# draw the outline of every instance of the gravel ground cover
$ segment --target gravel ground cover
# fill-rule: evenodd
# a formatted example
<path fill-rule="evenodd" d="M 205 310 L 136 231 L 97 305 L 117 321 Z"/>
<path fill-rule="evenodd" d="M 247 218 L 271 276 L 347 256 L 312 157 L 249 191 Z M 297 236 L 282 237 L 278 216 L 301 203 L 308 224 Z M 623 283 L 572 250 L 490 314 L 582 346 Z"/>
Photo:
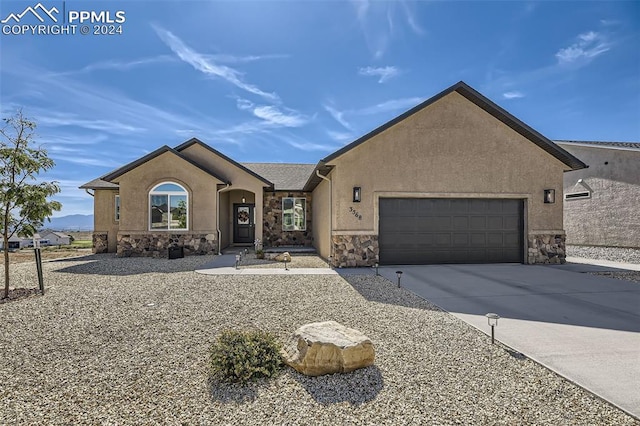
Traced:
<path fill-rule="evenodd" d="M 291 254 L 291 262 L 287 262 L 287 267 L 291 269 L 300 268 L 327 268 L 329 267 L 328 263 L 318 256 L 311 254 L 295 254 Z M 285 269 L 284 263 L 273 260 L 261 259 L 256 258 L 256 254 L 250 253 L 243 257 L 239 267 L 241 269 L 253 269 L 268 268 Z"/>
<path fill-rule="evenodd" d="M 581 246 L 566 245 L 567 256 L 613 261 L 630 263 L 635 264 L 640 264 L 640 249 L 607 247 Z"/>
<path fill-rule="evenodd" d="M 603 247 L 579 246 L 567 246 L 567 255 L 577 257 L 622 262 L 634 264 L 640 264 L 640 249 L 623 248 Z M 606 271 L 602 272 L 590 272 L 589 274 L 630 281 L 640 283 L 640 271 Z"/>
<path fill-rule="evenodd" d="M 138 258 L 118 259 L 110 255 L 96 255 L 81 259 L 45 263 L 46 294 L 0 305 L 0 408 L 0 424 L 389 424 L 474 424 L 622 425 L 639 424 L 632 417 L 531 361 L 498 345 L 492 346 L 487 336 L 416 296 L 379 277 L 369 276 L 212 276 L 191 272 L 198 265 L 211 261 L 212 257 L 190 257 L 175 260 Z M 301 324 L 332 319 L 366 333 L 376 345 L 376 365 L 352 373 L 311 378 L 286 369 L 277 378 L 244 387 L 213 382 L 208 375 L 208 349 L 218 332 L 226 328 L 259 328 L 276 333 L 283 340 Z M 11 268 L 17 286 L 28 286 L 35 276 L 27 264 Z"/>

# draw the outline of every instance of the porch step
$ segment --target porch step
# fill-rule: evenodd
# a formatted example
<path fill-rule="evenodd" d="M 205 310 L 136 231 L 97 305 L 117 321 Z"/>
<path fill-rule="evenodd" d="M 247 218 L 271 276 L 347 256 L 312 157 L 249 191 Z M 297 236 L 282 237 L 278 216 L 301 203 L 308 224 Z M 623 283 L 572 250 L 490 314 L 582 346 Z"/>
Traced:
<path fill-rule="evenodd" d="M 288 252 L 292 254 L 294 253 L 301 254 L 317 254 L 317 250 L 313 247 L 297 246 L 279 246 L 277 247 L 265 247 L 264 250 L 265 253 L 281 253 Z"/>

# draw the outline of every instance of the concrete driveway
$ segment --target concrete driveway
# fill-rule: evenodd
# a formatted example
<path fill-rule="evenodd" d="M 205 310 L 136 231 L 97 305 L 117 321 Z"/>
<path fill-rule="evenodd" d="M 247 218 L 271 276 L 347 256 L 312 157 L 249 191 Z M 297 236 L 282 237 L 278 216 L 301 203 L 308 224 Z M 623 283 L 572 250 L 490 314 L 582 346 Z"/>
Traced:
<path fill-rule="evenodd" d="M 594 267 L 574 265 L 540 266 L 509 264 L 492 265 L 449 265 L 380 267 L 380 273 L 393 282 L 397 280 L 395 271 L 402 270 L 402 286 L 437 305 L 486 333 L 490 333 L 485 314 L 493 311 L 501 316 L 495 333 L 498 340 L 634 415 L 640 418 L 640 284 L 581 273 Z"/>

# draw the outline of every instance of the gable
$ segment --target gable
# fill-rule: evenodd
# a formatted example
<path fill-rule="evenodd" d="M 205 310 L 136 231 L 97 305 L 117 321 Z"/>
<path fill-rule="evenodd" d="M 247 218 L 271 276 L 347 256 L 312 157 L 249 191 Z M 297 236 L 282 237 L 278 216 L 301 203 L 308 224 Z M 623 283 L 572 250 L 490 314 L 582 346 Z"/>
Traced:
<path fill-rule="evenodd" d="M 196 138 L 192 138 L 174 149 L 195 163 L 225 178 L 227 182 L 232 182 L 236 185 L 245 180 L 259 181 L 263 186 L 272 187 L 273 183 L 248 168 L 209 146 Z"/>
<path fill-rule="evenodd" d="M 366 143 L 378 135 L 407 120 L 431 106 L 436 104 L 444 98 L 455 93 L 480 109 L 517 133 L 565 165 L 571 170 L 575 170 L 588 167 L 584 163 L 503 109 L 463 82 L 459 82 L 401 115 L 379 127 L 348 145 L 321 160 L 316 168 L 318 170 L 331 164 L 344 155 Z M 305 190 L 312 190 L 320 181 L 312 175 L 305 186 Z"/>

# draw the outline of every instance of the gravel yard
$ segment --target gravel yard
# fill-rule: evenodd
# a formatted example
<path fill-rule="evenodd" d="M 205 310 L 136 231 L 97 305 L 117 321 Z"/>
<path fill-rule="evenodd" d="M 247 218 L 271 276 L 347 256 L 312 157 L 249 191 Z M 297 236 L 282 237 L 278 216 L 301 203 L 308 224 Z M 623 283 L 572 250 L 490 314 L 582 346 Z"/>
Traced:
<path fill-rule="evenodd" d="M 327 268 L 329 267 L 328 263 L 315 254 L 309 254 L 291 253 L 291 262 L 286 263 L 288 268 Z M 273 260 L 261 259 L 256 258 L 256 254 L 250 253 L 243 257 L 239 267 L 241 269 L 253 269 L 272 268 L 283 269 L 285 268 L 284 263 Z"/>
<path fill-rule="evenodd" d="M 607 247 L 580 246 L 566 245 L 567 256 L 571 256 L 584 258 L 623 262 L 636 264 L 640 264 L 640 249 Z"/>
<path fill-rule="evenodd" d="M 567 246 L 567 255 L 570 256 L 593 259 L 623 262 L 634 264 L 640 264 L 640 249 L 604 247 L 580 246 Z M 589 274 L 603 276 L 640 283 L 640 271 L 605 271 L 603 272 L 591 272 Z"/>
<path fill-rule="evenodd" d="M 47 294 L 0 305 L 0 407 L 0 424 L 458 424 L 542 424 L 555 425 L 638 424 L 633 418 L 527 359 L 488 342 L 488 337 L 438 308 L 379 277 L 371 276 L 266 276 L 202 275 L 192 272 L 196 266 L 213 260 L 208 256 L 172 260 L 139 258 L 118 259 L 110 255 L 93 255 L 81 260 L 66 260 L 44 263 Z M 348 374 L 310 378 L 288 369 L 274 380 L 243 387 L 212 382 L 208 376 L 208 349 L 218 332 L 225 328 L 259 328 L 274 332 L 283 339 L 303 323 L 333 320 L 366 333 L 376 345 L 376 365 Z M 34 264 L 14 265 L 11 270 L 17 287 L 35 285 Z"/>

